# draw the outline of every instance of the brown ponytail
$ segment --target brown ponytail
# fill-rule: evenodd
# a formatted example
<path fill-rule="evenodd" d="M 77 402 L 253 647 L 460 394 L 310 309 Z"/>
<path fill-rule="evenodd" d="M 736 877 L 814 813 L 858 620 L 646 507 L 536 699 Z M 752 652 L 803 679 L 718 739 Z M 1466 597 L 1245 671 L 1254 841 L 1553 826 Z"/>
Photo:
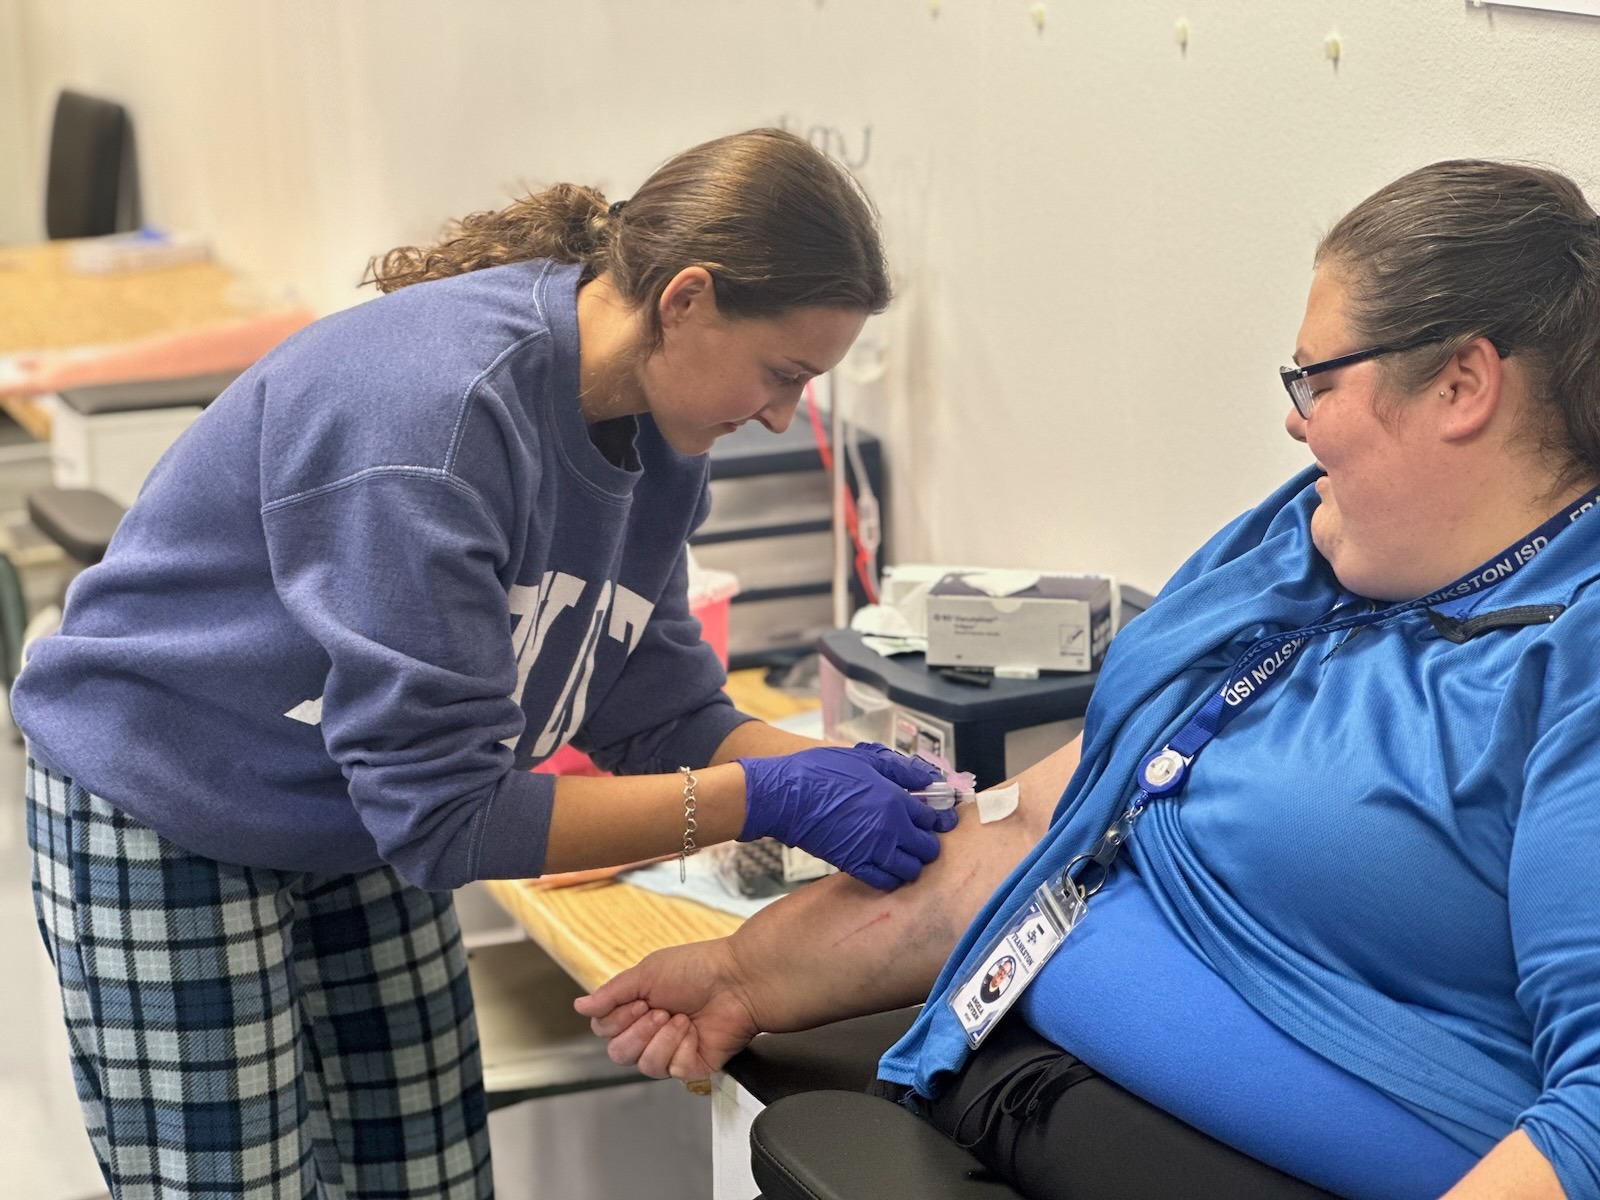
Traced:
<path fill-rule="evenodd" d="M 365 279 L 384 292 L 477 269 L 538 258 L 583 264 L 586 280 L 606 272 L 627 302 L 646 311 L 654 330 L 659 295 L 680 269 L 702 266 L 713 276 L 719 309 L 730 316 L 773 316 L 798 305 L 826 305 L 878 312 L 887 306 L 891 293 L 874 209 L 862 189 L 843 167 L 801 139 L 778 129 L 760 129 L 716 139 L 679 154 L 655 171 L 622 206 L 609 206 L 600 191 L 569 184 L 555 185 L 499 211 L 474 214 L 448 227 L 440 241 L 431 247 L 400 247 L 370 262 Z"/>
<path fill-rule="evenodd" d="M 416 283 L 443 278 L 489 267 L 546 257 L 564 263 L 591 263 L 600 255 L 609 222 L 606 199 L 595 189 L 569 184 L 558 184 L 517 200 L 501 210 L 474 213 L 449 225 L 438 242 L 429 247 L 401 246 L 370 260 L 362 284 L 372 283 L 385 293 Z"/>

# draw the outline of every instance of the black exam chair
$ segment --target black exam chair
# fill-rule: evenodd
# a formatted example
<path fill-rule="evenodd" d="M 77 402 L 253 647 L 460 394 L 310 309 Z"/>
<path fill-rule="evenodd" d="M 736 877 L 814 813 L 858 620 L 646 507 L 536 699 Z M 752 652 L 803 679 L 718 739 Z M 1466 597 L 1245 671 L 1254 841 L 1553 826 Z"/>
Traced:
<path fill-rule="evenodd" d="M 752 1174 L 761 1191 L 760 1200 L 1022 1200 L 1021 1195 L 1004 1182 L 991 1176 L 978 1160 L 921 1118 L 889 1101 L 859 1092 L 829 1090 L 798 1093 L 772 1104 L 756 1118 L 752 1130 Z"/>
<path fill-rule="evenodd" d="M 1021 1200 L 1016 1191 L 991 1177 L 975 1158 L 924 1121 L 897 1105 L 866 1093 L 882 1054 L 905 1032 L 918 1010 L 911 1008 L 839 1022 L 800 1033 L 762 1035 L 726 1065 L 726 1072 L 767 1108 L 754 1121 L 751 1137 L 753 1175 L 764 1200 Z"/>
<path fill-rule="evenodd" d="M 100 561 L 125 510 L 107 495 L 94 489 L 49 486 L 28 494 L 26 502 L 29 519 L 41 532 L 61 546 L 64 552 L 81 566 L 90 566 Z"/>
<path fill-rule="evenodd" d="M 46 234 L 51 239 L 94 237 L 137 228 L 140 222 L 138 175 L 131 119 L 123 105 L 64 89 L 57 98 L 52 124 L 46 190 Z"/>

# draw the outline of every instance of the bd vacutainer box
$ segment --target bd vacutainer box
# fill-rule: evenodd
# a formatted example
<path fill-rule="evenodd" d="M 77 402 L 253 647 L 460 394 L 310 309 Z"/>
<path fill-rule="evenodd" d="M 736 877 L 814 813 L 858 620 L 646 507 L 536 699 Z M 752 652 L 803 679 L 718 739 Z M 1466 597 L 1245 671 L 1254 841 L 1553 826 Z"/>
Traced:
<path fill-rule="evenodd" d="M 928 665 L 973 668 L 1036 668 L 1041 671 L 1097 671 L 1112 634 L 1112 582 L 1106 577 L 1053 574 L 1042 574 L 1028 586 L 997 596 L 966 581 L 969 573 L 955 572 L 943 576 L 927 594 Z"/>

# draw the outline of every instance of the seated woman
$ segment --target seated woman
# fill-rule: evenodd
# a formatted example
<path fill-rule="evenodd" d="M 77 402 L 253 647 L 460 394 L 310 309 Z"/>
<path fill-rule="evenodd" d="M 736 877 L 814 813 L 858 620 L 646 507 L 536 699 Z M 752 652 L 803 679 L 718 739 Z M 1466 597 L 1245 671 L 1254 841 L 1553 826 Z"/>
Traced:
<path fill-rule="evenodd" d="M 880 1063 L 880 1081 L 1032 1196 L 1600 1197 L 1600 790 L 1600 588 L 1600 516 L 1583 517 L 1600 492 L 1600 221 L 1575 184 L 1547 170 L 1474 161 L 1438 163 L 1405 176 L 1354 208 L 1321 242 L 1289 387 L 1288 433 L 1308 446 L 1316 464 L 1211 539 L 1112 644 L 1081 738 L 1022 775 L 1018 815 L 981 827 L 968 809 L 921 882 L 886 896 L 843 876 L 826 879 L 770 907 L 728 939 L 657 953 L 578 1003 L 617 1058 L 654 1075 L 705 1076 L 762 1030 L 788 1030 L 929 999 L 910 1032 Z M 1003 990 L 989 985 L 1010 922 L 1067 871 L 1057 896 L 1088 899 L 1081 922 L 1041 966 L 1046 926 Z M 1101 836 L 1122 816 L 1120 853 Z"/>

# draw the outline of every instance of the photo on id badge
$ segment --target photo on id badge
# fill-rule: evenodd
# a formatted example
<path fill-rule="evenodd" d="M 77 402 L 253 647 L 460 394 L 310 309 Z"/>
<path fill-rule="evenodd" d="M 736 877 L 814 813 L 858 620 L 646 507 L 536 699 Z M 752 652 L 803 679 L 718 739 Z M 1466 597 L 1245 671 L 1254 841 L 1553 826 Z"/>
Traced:
<path fill-rule="evenodd" d="M 995 1002 L 1009 985 L 1016 972 L 1016 959 L 1007 953 L 994 961 L 986 972 L 978 994 L 985 1004 Z"/>

